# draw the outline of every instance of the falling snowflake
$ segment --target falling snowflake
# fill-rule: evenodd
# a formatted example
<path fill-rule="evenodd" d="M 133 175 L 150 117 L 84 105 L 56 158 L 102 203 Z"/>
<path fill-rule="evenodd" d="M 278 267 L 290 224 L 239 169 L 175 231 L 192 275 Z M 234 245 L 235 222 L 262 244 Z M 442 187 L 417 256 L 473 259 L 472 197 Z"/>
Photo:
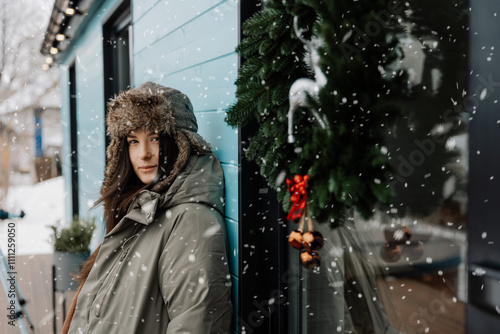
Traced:
<path fill-rule="evenodd" d="M 397 229 L 396 231 L 395 229 L 393 236 L 394 240 L 399 241 L 403 239 L 404 237 L 404 231 L 401 229 Z"/>
<path fill-rule="evenodd" d="M 217 223 L 208 228 L 204 231 L 203 236 L 205 238 L 209 238 L 216 234 L 221 232 L 221 228 L 219 224 Z"/>
<path fill-rule="evenodd" d="M 487 94 L 487 89 L 485 88 L 481 91 L 480 96 L 480 100 L 484 100 Z"/>
<path fill-rule="evenodd" d="M 286 177 L 286 171 L 284 170 L 282 170 L 278 175 L 276 178 L 275 182 L 275 186 L 277 187 L 281 186 L 281 185 L 284 181 Z"/>
<path fill-rule="evenodd" d="M 483 268 L 477 268 L 473 271 L 472 275 L 475 276 L 482 276 L 487 273 L 486 272 Z"/>
<path fill-rule="evenodd" d="M 194 261 L 195 263 L 195 255 L 193 253 L 189 254 L 189 258 L 188 256 L 189 262 L 193 263 Z"/>

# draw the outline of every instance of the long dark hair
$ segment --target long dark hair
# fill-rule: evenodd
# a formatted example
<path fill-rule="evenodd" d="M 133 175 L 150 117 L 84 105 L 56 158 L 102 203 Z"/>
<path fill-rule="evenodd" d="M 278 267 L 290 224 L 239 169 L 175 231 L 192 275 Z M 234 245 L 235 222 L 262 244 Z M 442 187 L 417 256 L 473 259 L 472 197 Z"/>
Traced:
<path fill-rule="evenodd" d="M 103 219 L 106 229 L 106 234 L 110 232 L 126 214 L 128 208 L 139 193 L 144 190 L 151 189 L 154 185 L 163 180 L 169 175 L 178 156 L 178 148 L 174 140 L 167 134 L 160 134 L 160 141 L 158 170 L 157 174 L 152 182 L 148 184 L 142 183 L 133 170 L 129 156 L 126 136 L 120 140 L 118 163 L 116 174 L 110 176 L 111 178 L 109 185 L 99 199 L 95 202 L 94 207 L 102 203 L 104 210 L 104 215 Z M 100 245 L 86 262 L 79 273 L 75 278 L 81 282 L 85 281 L 95 261 L 95 259 L 100 248 Z"/>

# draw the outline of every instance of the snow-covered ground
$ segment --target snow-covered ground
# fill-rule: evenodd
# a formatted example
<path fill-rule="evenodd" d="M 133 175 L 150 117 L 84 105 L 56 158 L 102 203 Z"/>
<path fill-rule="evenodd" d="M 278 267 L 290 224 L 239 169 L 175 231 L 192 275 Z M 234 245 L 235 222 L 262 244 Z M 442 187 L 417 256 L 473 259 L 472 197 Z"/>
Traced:
<path fill-rule="evenodd" d="M 49 180 L 31 185 L 20 182 L 10 186 L 5 202 L 1 208 L 9 212 L 18 214 L 22 209 L 27 215 L 22 219 L 0 220 L 0 248 L 5 255 L 7 251 L 7 230 L 9 222 L 15 222 L 16 230 L 16 255 L 53 253 L 53 248 L 50 239 L 52 235 L 52 229 L 48 226 L 56 224 L 59 221 L 63 222 L 64 212 L 64 192 L 63 179 L 61 176 Z"/>

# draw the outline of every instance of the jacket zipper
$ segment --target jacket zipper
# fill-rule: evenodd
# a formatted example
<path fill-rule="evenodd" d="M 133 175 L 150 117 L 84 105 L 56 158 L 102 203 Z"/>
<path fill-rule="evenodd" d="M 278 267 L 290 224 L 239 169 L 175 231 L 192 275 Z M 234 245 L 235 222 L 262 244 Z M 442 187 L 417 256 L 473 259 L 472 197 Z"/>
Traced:
<path fill-rule="evenodd" d="M 139 236 L 141 234 L 139 233 L 132 236 L 125 240 L 121 247 L 122 249 L 122 253 L 112 269 L 109 275 L 111 275 L 111 280 L 107 287 L 103 287 L 99 290 L 105 289 L 105 291 L 100 298 L 98 302 L 94 304 L 95 306 L 95 316 L 100 317 L 104 302 L 115 282 L 117 278 L 117 274 L 122 266 L 127 255 L 130 249 L 131 245 L 126 249 L 124 249 L 128 242 L 134 238 Z"/>

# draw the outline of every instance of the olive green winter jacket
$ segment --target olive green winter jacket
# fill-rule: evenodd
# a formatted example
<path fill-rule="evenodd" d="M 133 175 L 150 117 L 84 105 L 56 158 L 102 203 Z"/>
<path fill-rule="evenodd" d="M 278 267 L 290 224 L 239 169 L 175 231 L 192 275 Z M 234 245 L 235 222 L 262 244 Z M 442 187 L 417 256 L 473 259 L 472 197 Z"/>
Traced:
<path fill-rule="evenodd" d="M 226 231 L 222 213 L 224 204 L 224 182 L 222 169 L 219 162 L 213 154 L 201 156 L 192 155 L 186 166 L 167 191 L 162 194 L 144 190 L 133 202 L 126 216 L 105 237 L 93 267 L 77 299 L 76 308 L 69 333 L 143 333 L 147 334 L 160 333 L 172 334 L 177 333 L 229 333 L 232 314 L 232 307 L 230 299 L 231 286 L 225 246 Z"/>

